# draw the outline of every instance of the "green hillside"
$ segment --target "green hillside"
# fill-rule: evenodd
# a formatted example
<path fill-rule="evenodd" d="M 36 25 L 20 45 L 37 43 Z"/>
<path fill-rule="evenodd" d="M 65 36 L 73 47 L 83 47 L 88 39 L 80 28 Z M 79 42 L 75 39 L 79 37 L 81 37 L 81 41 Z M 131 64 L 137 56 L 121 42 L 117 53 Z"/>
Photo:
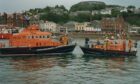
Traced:
<path fill-rule="evenodd" d="M 72 6 L 70 9 L 70 11 L 74 12 L 77 11 L 82 11 L 91 10 L 89 11 L 96 10 L 100 10 L 105 8 L 106 4 L 104 2 L 94 1 L 83 1 L 85 2 L 81 2 Z"/>

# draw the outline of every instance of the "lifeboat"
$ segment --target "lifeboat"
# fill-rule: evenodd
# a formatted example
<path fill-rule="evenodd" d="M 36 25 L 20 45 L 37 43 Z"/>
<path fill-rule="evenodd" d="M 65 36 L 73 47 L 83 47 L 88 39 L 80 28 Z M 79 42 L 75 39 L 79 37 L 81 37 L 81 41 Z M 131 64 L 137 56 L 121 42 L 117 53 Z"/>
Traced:
<path fill-rule="evenodd" d="M 75 45 L 68 45 L 64 44 L 64 42 L 53 40 L 51 37 L 52 33 L 50 32 L 42 32 L 39 30 L 39 26 L 37 25 L 30 25 L 30 26 L 26 28 L 21 32 L 17 34 L 14 34 L 10 37 L 8 43 L 9 41 L 9 46 L 7 47 L 1 46 L 6 44 L 2 43 L 1 44 L 0 52 L 0 56 L 13 55 L 13 56 L 16 55 L 24 55 L 28 54 L 29 56 L 29 54 L 33 55 L 38 54 L 51 54 L 56 53 L 54 54 L 61 53 L 71 53 L 75 47 L 77 45 L 73 44 Z"/>
<path fill-rule="evenodd" d="M 86 45 L 87 46 L 80 46 L 81 49 L 85 55 L 88 55 L 100 57 L 105 56 L 105 57 L 116 56 L 114 57 L 123 56 L 136 56 L 137 51 L 136 50 L 136 46 L 134 47 L 135 46 L 131 46 L 129 45 L 133 45 L 132 41 L 128 41 L 128 47 L 125 40 L 120 40 L 120 42 L 116 44 L 117 43 L 113 43 L 110 41 L 106 42 L 103 44 L 97 44 L 93 46 L 90 47 Z M 127 50 L 126 52 L 126 48 L 129 48 L 128 52 Z"/>

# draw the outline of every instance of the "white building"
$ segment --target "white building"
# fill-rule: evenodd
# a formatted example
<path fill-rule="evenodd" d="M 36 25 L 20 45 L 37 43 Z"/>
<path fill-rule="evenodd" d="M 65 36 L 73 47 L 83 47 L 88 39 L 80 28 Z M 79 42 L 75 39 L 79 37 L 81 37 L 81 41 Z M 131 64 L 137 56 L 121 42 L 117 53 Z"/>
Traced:
<path fill-rule="evenodd" d="M 66 23 L 62 26 L 67 27 L 67 31 L 70 32 L 74 32 L 75 30 L 75 24 L 78 23 L 74 21 L 70 21 Z"/>
<path fill-rule="evenodd" d="M 140 27 L 131 27 L 129 30 L 130 33 L 139 33 L 140 31 Z"/>
<path fill-rule="evenodd" d="M 101 32 L 101 28 L 88 27 L 86 27 L 85 26 L 84 31 L 95 32 Z"/>
<path fill-rule="evenodd" d="M 134 11 L 135 14 L 140 14 L 140 8 L 136 9 Z"/>
<path fill-rule="evenodd" d="M 120 8 L 120 12 L 128 12 L 127 8 L 125 7 L 121 9 Z"/>
<path fill-rule="evenodd" d="M 84 31 L 88 24 L 89 23 L 83 22 L 85 23 L 75 23 L 75 31 Z"/>
<path fill-rule="evenodd" d="M 57 25 L 57 24 L 53 22 L 46 21 L 45 24 L 46 29 L 47 29 L 52 32 L 56 32 L 57 28 L 56 29 Z"/>
<path fill-rule="evenodd" d="M 100 13 L 99 10 L 93 10 L 91 13 L 91 15 L 99 14 Z"/>
<path fill-rule="evenodd" d="M 43 22 L 40 23 L 40 27 L 42 31 L 48 31 L 53 32 L 57 32 L 57 24 L 53 22 L 46 21 L 45 23 Z"/>
<path fill-rule="evenodd" d="M 59 26 L 59 32 L 64 33 L 68 34 L 66 33 L 68 33 L 68 28 L 63 26 Z"/>
<path fill-rule="evenodd" d="M 107 14 L 111 15 L 111 10 L 113 9 L 109 8 L 105 8 L 107 9 L 102 9 L 100 12 L 100 14 Z"/>
<path fill-rule="evenodd" d="M 90 22 L 85 22 L 83 23 L 76 23 L 75 26 L 75 31 L 79 31 L 92 32 L 100 32 L 101 30 L 101 28 L 95 27 L 93 25 L 92 26 Z"/>

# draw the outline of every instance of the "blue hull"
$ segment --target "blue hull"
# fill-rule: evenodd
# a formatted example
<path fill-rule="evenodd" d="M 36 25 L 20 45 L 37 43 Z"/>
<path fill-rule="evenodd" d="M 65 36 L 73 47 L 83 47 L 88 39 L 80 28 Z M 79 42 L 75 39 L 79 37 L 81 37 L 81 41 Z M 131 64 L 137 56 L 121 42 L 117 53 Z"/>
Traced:
<path fill-rule="evenodd" d="M 18 55 L 22 56 L 33 55 L 46 54 L 50 55 L 51 54 L 59 54 L 72 53 L 72 52 L 74 49 L 76 45 L 65 45 L 67 46 L 63 46 L 53 47 L 51 46 L 47 47 L 49 46 L 45 47 L 35 47 L 29 48 L 29 47 L 15 48 L 0 48 L 0 56 L 20 56 Z"/>

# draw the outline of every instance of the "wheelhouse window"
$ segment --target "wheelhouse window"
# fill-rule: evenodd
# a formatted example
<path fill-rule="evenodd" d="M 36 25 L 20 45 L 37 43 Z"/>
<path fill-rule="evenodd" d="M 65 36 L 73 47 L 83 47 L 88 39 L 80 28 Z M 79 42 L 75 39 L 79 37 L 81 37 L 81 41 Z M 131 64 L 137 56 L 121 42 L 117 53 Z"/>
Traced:
<path fill-rule="evenodd" d="M 28 39 L 31 39 L 31 36 L 27 36 Z"/>
<path fill-rule="evenodd" d="M 35 37 L 38 38 L 38 36 Z"/>
<path fill-rule="evenodd" d="M 34 36 L 31 37 L 34 38 Z"/>
<path fill-rule="evenodd" d="M 45 36 L 43 36 L 41 37 L 45 38 Z"/>
<path fill-rule="evenodd" d="M 48 34 L 47 38 L 51 37 L 49 36 Z"/>

